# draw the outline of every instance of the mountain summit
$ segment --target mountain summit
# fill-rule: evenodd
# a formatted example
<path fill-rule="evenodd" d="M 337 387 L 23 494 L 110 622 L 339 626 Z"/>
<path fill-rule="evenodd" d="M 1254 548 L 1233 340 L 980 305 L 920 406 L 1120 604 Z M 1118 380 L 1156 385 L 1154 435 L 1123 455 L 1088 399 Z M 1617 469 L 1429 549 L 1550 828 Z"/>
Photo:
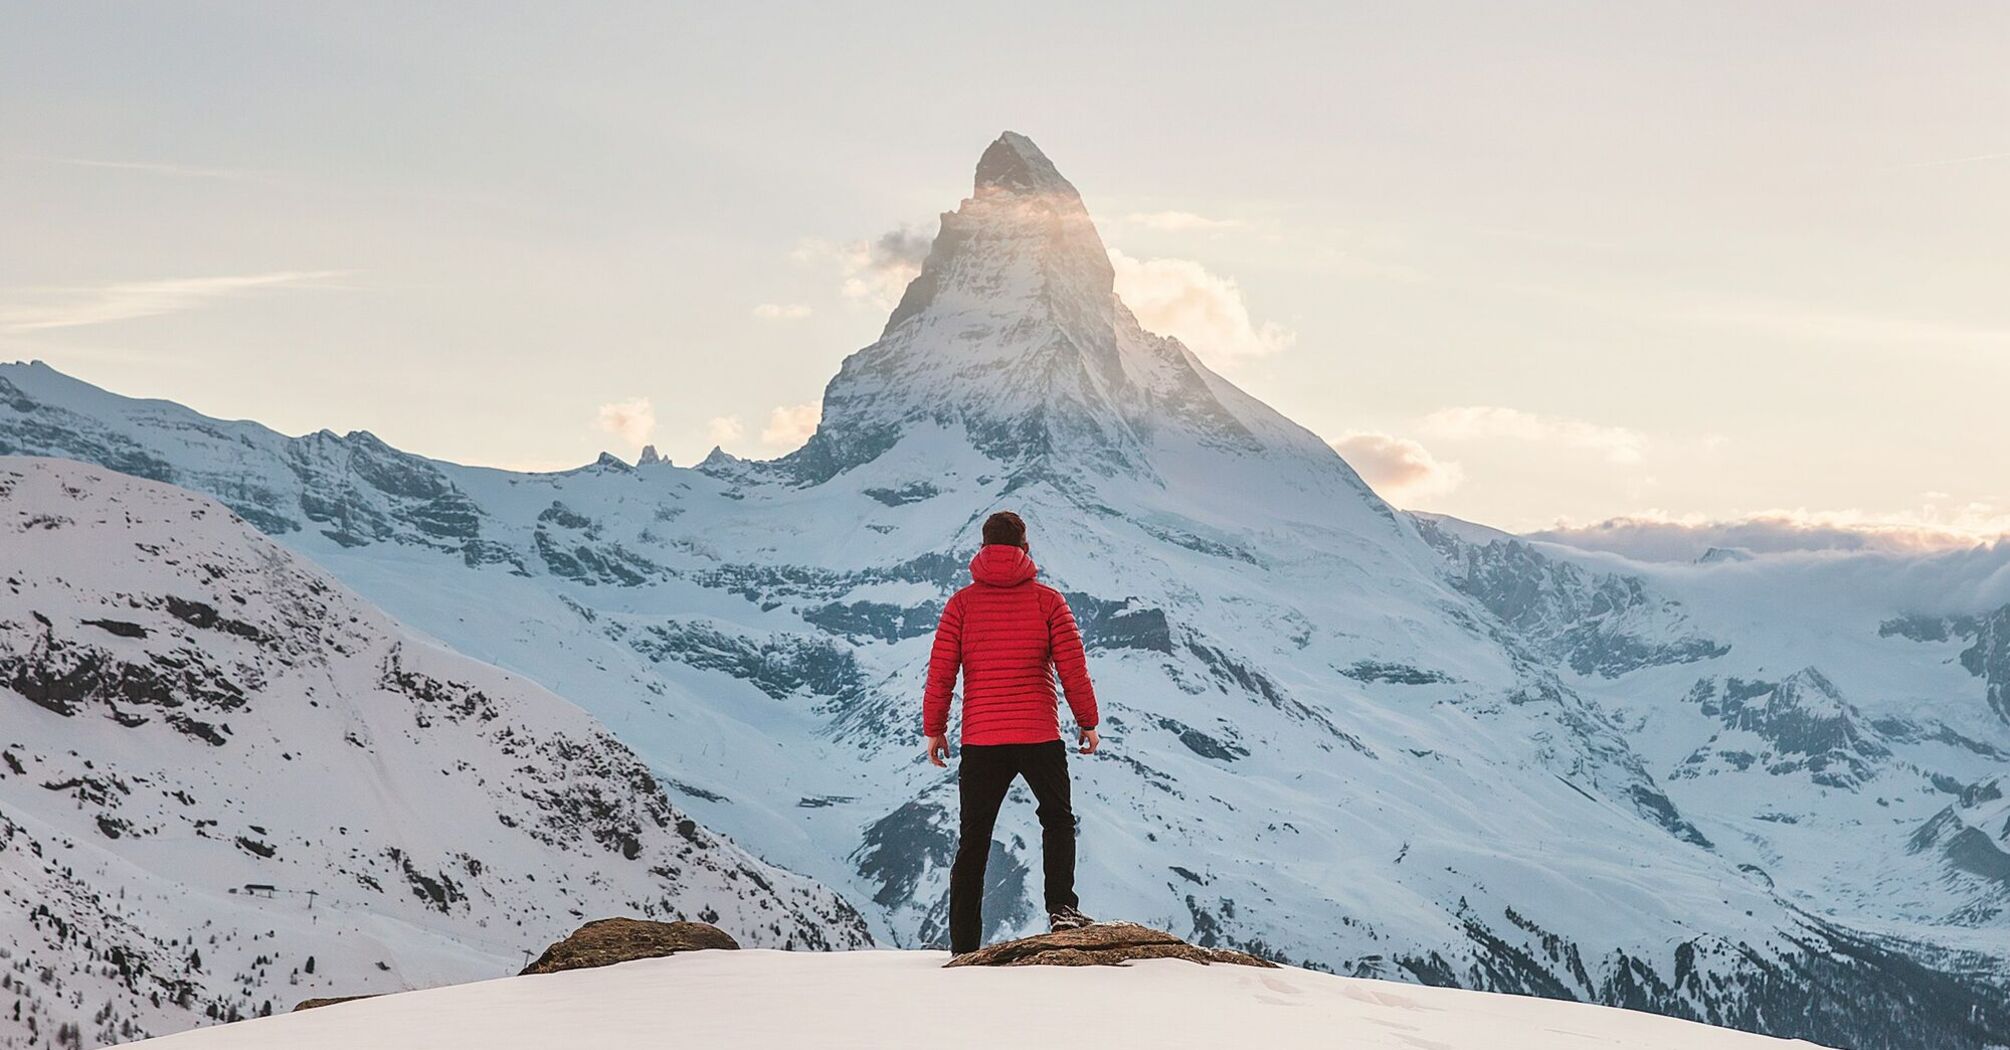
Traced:
<path fill-rule="evenodd" d="M 1078 193 L 1030 138 L 1016 132 L 1006 131 L 985 150 L 978 163 L 975 180 L 975 193 L 979 196 L 1000 192 L 1024 194 L 1064 194 L 1079 200 Z"/>
<path fill-rule="evenodd" d="M 1007 131 L 987 148 L 976 167 L 972 196 L 956 212 L 943 214 L 941 229 L 921 272 L 890 317 L 881 340 L 934 307 L 961 311 L 980 305 L 987 316 L 1025 316 L 1025 306 L 1064 324 L 1106 329 L 1113 323 L 1114 275 L 1105 247 L 1077 190 L 1028 137 Z"/>
<path fill-rule="evenodd" d="M 1320 490 L 1387 509 L 1324 442 L 1214 374 L 1180 341 L 1147 332 L 1117 295 L 1110 256 L 1079 193 L 1031 139 L 1008 130 L 985 150 L 976 167 L 972 196 L 943 217 L 920 274 L 910 283 L 877 342 L 850 356 L 825 391 L 821 426 L 806 447 L 781 461 L 797 479 L 816 482 L 878 459 L 916 429 L 953 431 L 1021 483 L 1042 478 L 1070 487 L 1086 475 L 1140 479 L 1163 485 L 1178 458 L 1283 454 L 1301 476 L 1307 465 Z"/>

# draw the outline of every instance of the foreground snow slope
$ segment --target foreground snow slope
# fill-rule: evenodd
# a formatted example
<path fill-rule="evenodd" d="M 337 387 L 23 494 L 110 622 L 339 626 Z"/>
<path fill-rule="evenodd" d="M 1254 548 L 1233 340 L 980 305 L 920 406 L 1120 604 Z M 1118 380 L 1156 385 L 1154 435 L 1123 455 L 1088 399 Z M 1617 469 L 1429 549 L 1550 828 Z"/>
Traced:
<path fill-rule="evenodd" d="M 519 977 L 392 996 L 166 1037 L 142 1045 L 160 1050 L 350 1050 L 359 1046 L 380 1050 L 536 1050 L 556 1046 L 623 1048 L 682 1046 L 788 1050 L 804 1047 L 934 1050 L 1045 1047 L 1224 1047 L 1425 1050 L 1746 1050 L 1813 1046 L 1627 1010 L 1498 994 L 1416 987 L 1289 968 L 1270 970 L 1159 959 L 1106 968 L 943 969 L 943 952 L 873 951 L 815 954 L 750 950 L 704 952 L 544 976 Z"/>

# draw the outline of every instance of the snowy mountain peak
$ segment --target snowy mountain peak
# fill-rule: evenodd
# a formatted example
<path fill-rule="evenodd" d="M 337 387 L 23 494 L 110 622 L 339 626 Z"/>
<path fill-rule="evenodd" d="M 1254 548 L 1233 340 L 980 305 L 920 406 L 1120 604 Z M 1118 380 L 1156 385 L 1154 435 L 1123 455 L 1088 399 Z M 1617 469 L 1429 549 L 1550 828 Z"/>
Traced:
<path fill-rule="evenodd" d="M 999 193 L 1060 195 L 1080 200 L 1077 191 L 1059 172 L 1048 158 L 1027 136 L 1006 130 L 983 152 L 976 170 L 974 192 L 979 197 Z"/>
<path fill-rule="evenodd" d="M 1009 311 L 1029 318 L 1107 327 L 1112 319 L 1114 275 L 1105 247 L 1078 192 L 1029 138 L 1007 131 L 984 152 L 977 166 L 972 197 L 942 217 L 942 226 L 923 268 L 889 319 L 885 334 L 939 306 L 955 313 L 977 311 L 994 317 Z"/>
<path fill-rule="evenodd" d="M 1282 454 L 1294 474 L 1309 461 L 1322 488 L 1379 503 L 1324 442 L 1211 372 L 1179 341 L 1146 332 L 1116 294 L 1110 256 L 1080 195 L 1030 139 L 1008 131 L 987 148 L 977 166 L 974 194 L 944 216 L 931 250 L 876 343 L 850 356 L 825 391 L 821 426 L 809 444 L 780 463 L 794 480 L 817 482 L 883 458 L 915 430 L 948 431 L 1002 468 L 997 474 L 1021 484 L 1036 479 L 1128 478 L 1154 485 L 1174 484 L 1170 474 L 1201 473 L 1201 460 Z M 1277 489 L 1290 503 L 1303 488 L 1303 478 Z M 1246 464 L 1231 469 L 1254 478 L 1279 472 L 1248 470 Z"/>

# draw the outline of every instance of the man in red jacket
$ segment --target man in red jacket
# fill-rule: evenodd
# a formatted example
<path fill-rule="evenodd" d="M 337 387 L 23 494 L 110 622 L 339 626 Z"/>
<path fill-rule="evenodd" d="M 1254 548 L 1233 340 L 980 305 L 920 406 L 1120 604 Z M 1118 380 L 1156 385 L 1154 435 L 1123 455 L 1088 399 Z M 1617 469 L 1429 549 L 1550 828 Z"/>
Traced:
<path fill-rule="evenodd" d="M 983 546 L 970 564 L 973 581 L 946 602 L 934 640 L 923 703 L 927 756 L 934 765 L 946 768 L 948 715 L 959 667 L 964 678 L 960 773 L 960 840 L 951 875 L 949 917 L 951 952 L 962 955 L 979 947 L 984 874 L 997 813 L 1015 777 L 1023 776 L 1036 797 L 1042 833 L 1046 906 L 1053 930 L 1080 928 L 1093 922 L 1079 911 L 1074 886 L 1075 828 L 1066 755 L 1057 717 L 1056 672 L 1078 728 L 1081 754 L 1093 754 L 1099 746 L 1097 707 L 1076 622 L 1061 592 L 1037 582 L 1024 522 L 1013 512 L 992 514 L 983 527 Z"/>

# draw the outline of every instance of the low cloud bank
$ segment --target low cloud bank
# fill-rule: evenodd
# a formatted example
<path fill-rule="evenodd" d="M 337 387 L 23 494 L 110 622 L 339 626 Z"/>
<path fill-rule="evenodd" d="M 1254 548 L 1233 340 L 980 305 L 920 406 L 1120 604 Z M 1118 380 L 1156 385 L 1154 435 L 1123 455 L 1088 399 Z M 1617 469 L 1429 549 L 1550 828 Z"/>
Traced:
<path fill-rule="evenodd" d="M 1969 549 L 1994 542 L 2010 544 L 2010 518 L 1941 521 L 1881 519 L 1855 512 L 1813 512 L 1803 511 L 1772 511 L 1730 521 L 1643 515 L 1618 517 L 1584 525 L 1565 524 L 1525 535 L 1530 538 L 1591 550 L 1607 551 L 1640 561 L 1693 561 L 1712 548 L 1737 549 L 1759 554 L 1811 551 L 1930 553 Z"/>

